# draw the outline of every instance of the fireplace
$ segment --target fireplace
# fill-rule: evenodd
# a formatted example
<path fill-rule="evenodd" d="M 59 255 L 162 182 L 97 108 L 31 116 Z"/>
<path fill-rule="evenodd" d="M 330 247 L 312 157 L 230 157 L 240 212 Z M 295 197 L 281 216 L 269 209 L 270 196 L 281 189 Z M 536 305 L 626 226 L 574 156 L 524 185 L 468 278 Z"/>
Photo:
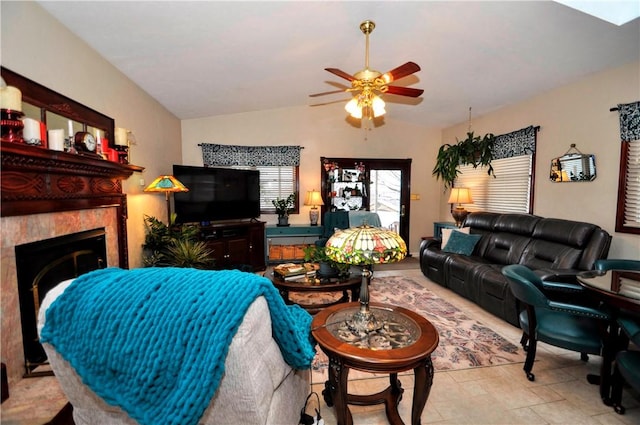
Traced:
<path fill-rule="evenodd" d="M 25 367 L 25 377 L 39 376 L 42 372 L 36 369 L 46 363 L 46 355 L 39 341 L 37 330 L 37 319 L 40 306 L 47 292 L 63 280 L 74 278 L 93 270 L 106 267 L 107 262 L 106 239 L 105 227 L 19 245 L 15 247 L 17 277 Z"/>
<path fill-rule="evenodd" d="M 10 387 L 20 381 L 25 373 L 25 365 L 16 261 L 16 246 L 86 231 L 104 228 L 107 248 L 107 265 L 128 268 L 126 195 L 122 191 L 122 180 L 143 168 L 127 164 L 121 164 L 16 143 L 0 142 L 2 149 L 0 173 L 1 198 L 0 209 L 2 233 L 1 244 L 1 309 L 0 357 L 7 367 L 7 374 Z"/>

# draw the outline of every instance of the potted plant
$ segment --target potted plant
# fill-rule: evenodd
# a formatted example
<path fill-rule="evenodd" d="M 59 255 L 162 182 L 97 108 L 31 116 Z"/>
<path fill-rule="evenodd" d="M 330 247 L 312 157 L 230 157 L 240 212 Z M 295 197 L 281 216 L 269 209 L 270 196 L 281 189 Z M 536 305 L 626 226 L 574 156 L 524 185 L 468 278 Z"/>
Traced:
<path fill-rule="evenodd" d="M 321 277 L 348 277 L 350 272 L 350 265 L 336 262 L 327 256 L 325 248 L 322 246 L 310 245 L 304 248 L 304 261 L 317 263 L 319 264 L 318 275 Z"/>
<path fill-rule="evenodd" d="M 155 217 L 149 216 L 144 217 L 146 233 L 143 248 L 143 263 L 145 267 L 187 267 L 203 269 L 211 269 L 215 264 L 211 251 L 204 242 L 197 240 L 199 229 L 194 225 L 174 225 L 175 214 L 173 215 L 171 226 L 166 225 Z"/>
<path fill-rule="evenodd" d="M 278 216 L 278 226 L 289 226 L 288 220 L 289 214 L 294 211 L 295 203 L 295 194 L 293 193 L 284 199 L 278 198 L 272 201 Z"/>
<path fill-rule="evenodd" d="M 461 141 L 456 138 L 457 144 L 445 144 L 440 147 L 432 173 L 437 178 L 443 180 L 446 189 L 452 187 L 457 176 L 461 165 L 471 165 L 475 168 L 479 166 L 484 166 L 488 167 L 487 171 L 489 175 L 495 175 L 491 162 L 493 159 L 493 148 L 495 141 L 495 136 L 490 133 L 483 136 L 474 136 L 474 132 L 467 132 L 467 138 Z"/>

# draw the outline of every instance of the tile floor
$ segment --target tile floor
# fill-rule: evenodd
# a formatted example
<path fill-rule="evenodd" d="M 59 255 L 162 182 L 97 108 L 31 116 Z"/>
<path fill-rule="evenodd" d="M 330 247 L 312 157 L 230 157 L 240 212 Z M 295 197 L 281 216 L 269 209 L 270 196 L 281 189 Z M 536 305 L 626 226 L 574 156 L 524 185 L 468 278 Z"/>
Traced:
<path fill-rule="evenodd" d="M 520 364 L 452 371 L 436 371 L 430 396 L 422 415 L 422 424 L 640 424 L 640 395 L 625 388 L 623 402 L 627 410 L 625 415 L 619 415 L 601 402 L 597 387 L 586 383 L 586 373 L 598 373 L 600 358 L 592 355 L 587 363 L 580 361 L 578 354 L 539 343 L 533 371 L 537 378 L 533 383 L 527 380 Z M 419 270 L 376 272 L 378 276 L 402 274 L 413 278 L 514 343 L 518 345 L 521 334 L 519 329 L 486 312 L 474 304 L 425 278 Z M 387 423 L 383 405 L 371 406 L 350 406 L 355 424 L 377 425 Z M 349 392 L 354 393 L 372 393 L 383 389 L 389 381 L 384 378 L 349 381 Z M 405 423 L 410 423 L 410 416 L 413 380 L 411 375 L 400 377 L 405 392 L 398 408 Z M 333 409 L 327 406 L 320 396 L 321 413 L 326 425 L 336 425 Z M 312 389 L 320 395 L 324 386 L 323 382 L 313 382 Z"/>

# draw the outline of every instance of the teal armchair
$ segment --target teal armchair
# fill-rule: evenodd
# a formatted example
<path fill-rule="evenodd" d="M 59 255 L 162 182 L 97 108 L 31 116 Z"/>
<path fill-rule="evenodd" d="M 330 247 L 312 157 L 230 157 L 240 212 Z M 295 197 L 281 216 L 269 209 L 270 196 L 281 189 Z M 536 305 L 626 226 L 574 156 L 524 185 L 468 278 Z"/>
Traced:
<path fill-rule="evenodd" d="M 530 381 L 535 381 L 535 376 L 532 371 L 538 341 L 583 354 L 582 358 L 585 359 L 585 354 L 601 355 L 604 343 L 609 315 L 605 312 L 594 308 L 549 300 L 543 291 L 543 281 L 530 269 L 521 265 L 507 265 L 502 270 L 502 274 L 508 279 L 510 288 L 514 295 L 520 302 L 524 308 L 519 315 L 520 326 L 523 330 L 522 344 L 527 354 L 524 367 L 525 374 Z"/>

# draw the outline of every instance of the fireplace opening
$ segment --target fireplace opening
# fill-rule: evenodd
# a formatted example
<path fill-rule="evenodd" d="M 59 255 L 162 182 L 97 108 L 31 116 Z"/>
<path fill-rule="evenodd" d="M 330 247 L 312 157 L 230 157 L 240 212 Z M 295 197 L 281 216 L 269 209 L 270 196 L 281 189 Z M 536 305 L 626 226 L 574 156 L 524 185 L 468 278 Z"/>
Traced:
<path fill-rule="evenodd" d="M 61 282 L 100 268 L 105 268 L 107 265 L 105 228 L 100 228 L 15 246 L 19 300 L 25 364 L 25 377 L 39 376 L 45 374 L 51 374 L 51 371 L 36 371 L 38 367 L 48 363 L 46 355 L 37 335 L 37 318 L 40 306 L 47 292 Z"/>

